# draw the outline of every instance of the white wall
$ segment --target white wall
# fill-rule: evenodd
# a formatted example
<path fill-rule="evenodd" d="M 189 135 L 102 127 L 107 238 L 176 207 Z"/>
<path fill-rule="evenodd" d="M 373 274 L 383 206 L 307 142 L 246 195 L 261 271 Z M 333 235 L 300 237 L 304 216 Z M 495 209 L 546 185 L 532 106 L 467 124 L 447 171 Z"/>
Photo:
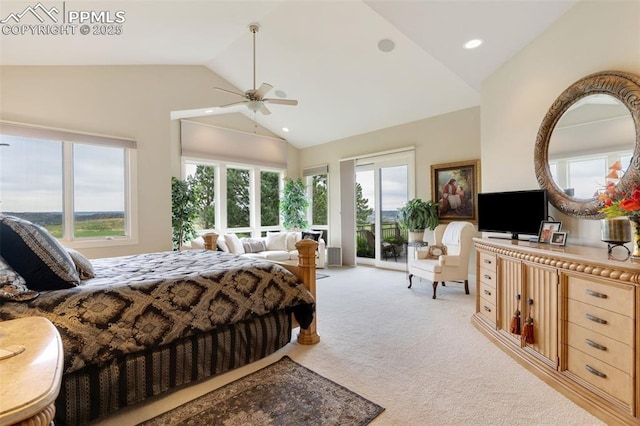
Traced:
<path fill-rule="evenodd" d="M 619 70 L 640 74 L 640 0 L 626 1 L 582 1 L 572 8 L 544 33 L 500 68 L 484 82 L 481 92 L 481 134 L 482 188 L 486 191 L 529 189 L 538 188 L 534 167 L 533 154 L 537 131 L 547 111 L 558 95 L 575 81 L 591 73 L 607 70 Z M 580 220 L 572 218 L 552 209 L 549 213 L 563 223 L 563 230 L 569 230 L 568 242 L 597 246 L 604 246 L 600 240 L 599 220 Z"/>
<path fill-rule="evenodd" d="M 340 206 L 340 169 L 339 165 L 340 159 L 357 157 L 402 147 L 415 146 L 416 156 L 416 197 L 426 200 L 431 200 L 431 186 L 430 165 L 435 164 L 475 159 L 480 158 L 480 110 L 476 107 L 380 130 L 331 142 L 327 144 L 300 150 L 300 169 L 322 164 L 329 164 L 329 214 L 330 232 L 328 246 L 341 246 Z"/>
<path fill-rule="evenodd" d="M 219 104 L 216 92 L 208 88 L 229 84 L 203 66 L 118 66 L 70 67 L 0 66 L 0 119 L 86 132 L 135 138 L 138 148 L 137 165 L 138 171 L 139 244 L 105 249 L 82 249 L 83 253 L 92 258 L 114 256 L 171 249 L 171 193 L 170 176 L 180 176 L 179 122 L 170 120 L 170 111 L 199 108 Z M 289 148 L 291 163 L 297 173 L 297 149 Z"/>

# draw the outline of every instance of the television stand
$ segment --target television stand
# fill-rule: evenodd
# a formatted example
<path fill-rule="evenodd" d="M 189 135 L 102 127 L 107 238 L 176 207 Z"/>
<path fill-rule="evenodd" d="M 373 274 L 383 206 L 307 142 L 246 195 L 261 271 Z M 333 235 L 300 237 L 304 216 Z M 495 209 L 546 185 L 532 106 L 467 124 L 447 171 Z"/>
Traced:
<path fill-rule="evenodd" d="M 529 239 L 524 240 L 520 240 L 519 238 L 519 234 L 515 233 L 513 233 L 512 232 L 511 237 L 505 236 L 488 236 L 488 238 L 499 239 L 509 240 L 524 241 L 529 241 Z"/>

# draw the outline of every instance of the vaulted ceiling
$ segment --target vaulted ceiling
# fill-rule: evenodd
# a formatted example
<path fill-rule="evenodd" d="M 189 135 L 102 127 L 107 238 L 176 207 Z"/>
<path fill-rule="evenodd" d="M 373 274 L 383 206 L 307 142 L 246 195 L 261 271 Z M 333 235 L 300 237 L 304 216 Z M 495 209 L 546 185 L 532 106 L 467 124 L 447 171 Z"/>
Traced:
<path fill-rule="evenodd" d="M 300 149 L 346 137 L 479 105 L 481 85 L 484 79 L 540 34 L 579 0 L 497 0 L 444 1 L 360 0 L 326 1 L 260 1 L 103 1 L 65 2 L 65 6 L 88 10 L 125 11 L 122 35 L 101 37 L 1 36 L 0 63 L 4 65 L 82 65 L 185 64 L 206 66 L 229 82 L 227 89 L 243 92 L 253 86 L 252 39 L 248 24 L 259 22 L 260 29 L 256 36 L 256 85 L 267 82 L 275 87 L 266 97 L 284 96 L 299 100 L 298 106 L 269 105 L 270 115 L 255 114 L 255 121 Z M 202 87 L 212 92 L 212 105 L 195 105 L 193 110 L 175 112 L 174 117 L 200 116 L 235 113 L 254 119 L 254 113 L 243 106 L 223 109 L 215 107 L 241 99 L 237 95 L 216 93 L 211 87 Z M 0 19 L 5 19 L 33 3 L 3 1 L 0 5 Z M 485 43 L 473 50 L 464 49 L 462 44 L 476 37 Z M 387 53 L 379 49 L 380 40 L 390 40 L 395 48 Z M 57 2 L 45 2 L 47 8 Z"/>

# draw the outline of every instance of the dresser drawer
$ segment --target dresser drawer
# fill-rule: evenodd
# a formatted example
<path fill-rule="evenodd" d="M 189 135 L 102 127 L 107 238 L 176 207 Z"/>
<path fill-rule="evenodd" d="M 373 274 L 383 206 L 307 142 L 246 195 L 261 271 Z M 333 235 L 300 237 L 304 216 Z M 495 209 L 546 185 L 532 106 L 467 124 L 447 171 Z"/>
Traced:
<path fill-rule="evenodd" d="M 479 264 L 480 268 L 483 268 L 489 271 L 495 272 L 496 268 L 497 258 L 495 254 L 487 253 L 483 252 L 479 252 Z"/>
<path fill-rule="evenodd" d="M 495 304 L 481 297 L 479 299 L 479 312 L 493 323 L 496 324 L 496 309 Z"/>
<path fill-rule="evenodd" d="M 609 365 L 574 348 L 569 347 L 567 352 L 568 358 L 568 370 L 588 382 L 605 392 L 621 401 L 629 406 L 633 406 L 633 381 L 631 376 Z"/>
<path fill-rule="evenodd" d="M 604 309 L 572 299 L 568 299 L 568 306 L 567 317 L 568 321 L 575 324 L 598 333 L 609 337 L 627 345 L 633 347 L 633 341 L 634 321 L 629 317 Z"/>
<path fill-rule="evenodd" d="M 479 272 L 480 276 L 478 277 L 479 281 L 480 282 L 495 289 L 496 287 L 496 272 L 495 270 L 491 270 L 484 268 L 480 268 Z"/>
<path fill-rule="evenodd" d="M 632 375 L 633 373 L 634 362 L 633 358 L 634 352 L 632 348 L 618 341 L 585 328 L 569 322 L 568 325 L 567 341 L 568 345 L 608 364 L 622 371 L 627 374 Z"/>
<path fill-rule="evenodd" d="M 482 280 L 478 282 L 478 288 L 477 290 L 480 297 L 495 306 L 497 303 L 496 295 L 496 291 L 495 287 L 490 284 L 488 284 Z"/>
<path fill-rule="evenodd" d="M 571 275 L 568 279 L 568 297 L 591 305 L 634 318 L 634 288 L 630 286 L 586 280 Z"/>

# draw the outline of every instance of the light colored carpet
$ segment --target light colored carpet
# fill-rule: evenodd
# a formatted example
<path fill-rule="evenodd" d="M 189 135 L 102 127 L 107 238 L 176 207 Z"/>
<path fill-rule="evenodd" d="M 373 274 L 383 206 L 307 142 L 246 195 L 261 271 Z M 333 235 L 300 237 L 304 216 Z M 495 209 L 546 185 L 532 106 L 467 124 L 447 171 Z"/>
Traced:
<path fill-rule="evenodd" d="M 475 286 L 470 282 L 471 295 L 465 295 L 461 285 L 451 284 L 438 288 L 438 299 L 431 299 L 432 290 L 430 282 L 414 280 L 413 289 L 407 289 L 406 275 L 402 272 L 359 267 L 329 269 L 330 276 L 318 282 L 318 329 L 321 336 L 320 344 L 304 346 L 293 343 L 265 359 L 132 410 L 128 410 L 100 423 L 119 426 L 139 423 L 267 365 L 285 355 L 320 374 L 387 408 L 371 425 L 581 425 L 603 425 L 600 421 L 554 390 L 523 368 L 486 339 L 469 321 L 474 309 Z"/>

